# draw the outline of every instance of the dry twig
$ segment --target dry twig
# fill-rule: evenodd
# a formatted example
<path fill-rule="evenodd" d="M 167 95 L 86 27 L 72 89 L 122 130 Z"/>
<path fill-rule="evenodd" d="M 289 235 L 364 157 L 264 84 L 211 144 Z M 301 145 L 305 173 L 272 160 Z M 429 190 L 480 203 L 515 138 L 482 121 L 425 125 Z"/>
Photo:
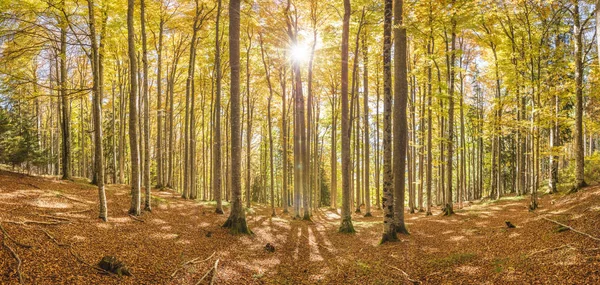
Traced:
<path fill-rule="evenodd" d="M 600 241 L 600 238 L 595 237 L 587 233 L 580 231 L 577 230 L 567 225 L 561 223 L 557 221 L 544 217 L 541 217 L 544 219 L 548 221 L 552 222 L 569 229 L 575 232 L 588 237 L 597 241 Z"/>
<path fill-rule="evenodd" d="M 388 265 L 389 267 L 399 271 L 404 275 L 406 279 L 414 284 L 421 284 L 422 282 L 418 280 L 411 279 L 407 273 L 401 269 L 394 266 Z"/>
<path fill-rule="evenodd" d="M 561 246 L 552 248 L 548 248 L 540 250 L 531 253 L 526 257 L 530 257 L 536 254 L 548 251 L 551 251 L 561 249 L 566 247 L 572 249 L 577 249 L 575 248 L 569 244 L 568 244 Z"/>
<path fill-rule="evenodd" d="M 198 257 L 183 263 L 181 266 L 181 268 L 179 268 L 172 273 L 171 276 L 174 277 L 176 273 L 183 269 L 183 267 L 189 264 L 193 264 L 205 262 L 206 261 L 213 257 L 215 255 L 216 251 L 210 255 L 210 256 L 203 260 L 199 261 L 200 257 Z"/>
<path fill-rule="evenodd" d="M 219 259 L 217 259 L 215 263 L 214 267 L 213 267 L 206 272 L 203 276 L 195 285 L 199 285 L 210 273 L 214 271 L 213 276 L 212 276 L 210 284 L 212 285 L 215 279 L 215 277 L 217 274 L 217 268 L 219 261 Z"/>

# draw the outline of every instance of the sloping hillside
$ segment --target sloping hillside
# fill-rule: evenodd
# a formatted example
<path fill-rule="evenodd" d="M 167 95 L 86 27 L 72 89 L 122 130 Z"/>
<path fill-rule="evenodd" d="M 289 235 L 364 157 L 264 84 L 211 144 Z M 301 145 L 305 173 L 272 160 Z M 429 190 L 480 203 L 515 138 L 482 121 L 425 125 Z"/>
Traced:
<path fill-rule="evenodd" d="M 278 211 L 278 217 L 271 218 L 268 208 L 256 207 L 248 211 L 248 220 L 254 236 L 232 236 L 220 227 L 227 215 L 216 215 L 210 202 L 186 201 L 171 191 L 153 191 L 154 211 L 135 219 L 128 215 L 129 189 L 124 185 L 108 185 L 107 190 L 109 210 L 109 223 L 97 220 L 97 190 L 88 184 L 29 176 L 0 171 L 0 222 L 5 230 L 0 258 L 0 284 L 18 284 L 17 261 L 11 250 L 19 257 L 23 284 L 195 284 L 206 274 L 202 283 L 229 284 L 393 284 L 419 282 L 426 284 L 459 283 L 499 284 L 504 283 L 599 284 L 600 278 L 600 187 L 590 187 L 571 195 L 542 196 L 540 209 L 535 213 L 527 212 L 527 197 L 507 197 L 497 202 L 480 202 L 458 210 L 456 215 L 449 217 L 406 214 L 411 236 L 401 236 L 401 242 L 378 245 L 382 227 L 381 211 L 375 211 L 372 219 L 354 215 L 356 235 L 337 234 L 339 214 L 325 208 L 315 212 L 312 222 L 296 221 Z M 102 272 L 95 268 L 98 261 L 105 255 L 116 256 L 128 266 L 133 275 L 120 277 Z M 264 250 L 267 243 L 274 245 L 275 252 Z M 570 226 L 575 230 L 560 227 L 551 220 Z M 508 228 L 504 221 L 510 221 L 517 228 Z M 210 272 L 218 259 L 217 270 Z"/>

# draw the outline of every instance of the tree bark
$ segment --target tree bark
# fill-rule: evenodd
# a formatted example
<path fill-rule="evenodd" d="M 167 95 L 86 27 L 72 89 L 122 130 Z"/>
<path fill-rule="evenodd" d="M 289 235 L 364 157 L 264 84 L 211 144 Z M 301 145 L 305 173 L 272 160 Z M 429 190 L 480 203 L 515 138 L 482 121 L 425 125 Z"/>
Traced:
<path fill-rule="evenodd" d="M 394 215 L 395 229 L 397 233 L 408 234 L 404 221 L 405 181 L 406 158 L 407 146 L 407 135 L 408 131 L 406 114 L 408 94 L 407 69 L 407 43 L 406 30 L 403 19 L 403 0 L 395 0 L 394 5 L 394 48 L 396 52 L 394 52 L 394 102 L 393 125 L 393 133 L 394 137 L 393 146 L 394 200 Z"/>
<path fill-rule="evenodd" d="M 218 0 L 216 21 L 215 52 L 215 63 L 216 87 L 214 111 L 213 148 L 213 163 L 212 167 L 213 173 L 212 182 L 212 186 L 214 193 L 214 198 L 217 202 L 215 212 L 218 214 L 223 214 L 221 195 L 222 192 L 221 187 L 222 180 L 221 175 L 221 100 L 221 65 L 220 50 L 221 52 L 219 27 L 220 25 L 220 16 L 222 7 L 222 0 Z M 237 3 L 238 7 L 237 15 L 239 21 L 239 0 L 231 0 L 230 6 Z M 238 35 L 237 42 L 239 46 L 239 26 L 238 29 Z M 239 79 L 239 65 L 238 67 L 238 81 Z"/>
<path fill-rule="evenodd" d="M 350 178 L 350 128 L 348 102 L 348 48 L 349 28 L 351 9 L 350 0 L 344 0 L 344 12 L 343 19 L 341 67 L 341 82 L 342 132 L 342 203 L 341 224 L 338 230 L 343 233 L 352 233 L 355 231 L 351 221 L 350 198 Z"/>
<path fill-rule="evenodd" d="M 131 206 L 129 210 L 129 213 L 136 216 L 140 215 L 140 186 L 140 168 L 139 149 L 137 128 L 138 124 L 138 102 L 137 93 L 138 89 L 137 82 L 137 67 L 134 28 L 134 23 L 133 21 L 135 0 L 128 0 L 127 20 L 128 34 L 128 45 L 130 84 L 129 125 L 129 133 L 131 160 Z"/>
<path fill-rule="evenodd" d="M 230 229 L 233 234 L 250 234 L 251 232 L 247 226 L 245 215 L 242 205 L 241 180 L 241 148 L 240 125 L 240 34 L 240 0 L 231 0 L 229 6 L 229 44 L 230 48 L 229 52 L 231 77 L 231 94 L 230 99 L 231 111 L 230 115 L 231 139 L 231 178 L 232 200 L 230 215 L 223 226 Z"/>
<path fill-rule="evenodd" d="M 99 92 L 100 74 L 98 48 L 96 38 L 96 33 L 94 9 L 94 4 L 93 0 L 88 0 L 88 10 L 89 20 L 90 38 L 92 53 L 92 61 L 93 83 L 92 91 L 93 97 L 94 130 L 95 150 L 95 169 L 97 177 L 97 184 L 99 200 L 99 218 L 107 222 L 107 211 L 106 198 L 104 186 L 104 173 L 102 139 L 102 102 L 101 93 Z"/>
<path fill-rule="evenodd" d="M 392 89 L 391 66 L 391 51 L 392 45 L 391 41 L 392 27 L 393 0 L 385 0 L 384 5 L 384 33 L 383 56 L 383 75 L 384 95 L 383 128 L 383 191 L 382 204 L 384 212 L 384 228 L 381 242 L 396 241 L 397 237 L 394 222 L 394 179 L 392 171 L 392 122 L 391 118 L 392 112 Z"/>

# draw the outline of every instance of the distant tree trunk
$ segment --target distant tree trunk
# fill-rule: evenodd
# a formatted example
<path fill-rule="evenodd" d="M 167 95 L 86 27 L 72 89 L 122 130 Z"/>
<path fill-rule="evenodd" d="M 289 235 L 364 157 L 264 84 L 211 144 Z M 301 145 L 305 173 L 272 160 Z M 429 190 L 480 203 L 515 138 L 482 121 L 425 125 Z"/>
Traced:
<path fill-rule="evenodd" d="M 239 41 L 240 37 L 240 0 L 231 0 L 229 7 L 229 44 L 230 48 L 229 52 L 231 75 L 230 74 L 231 82 L 230 86 L 231 90 L 230 102 L 231 106 L 230 120 L 231 124 L 231 177 L 232 201 L 230 215 L 223 226 L 230 229 L 233 234 L 250 234 L 251 232 L 247 226 L 245 215 L 242 205 L 241 180 L 241 148 L 240 125 L 240 49 Z"/>
<path fill-rule="evenodd" d="M 93 88 L 92 86 L 93 100 L 94 128 L 95 152 L 95 169 L 97 177 L 97 183 L 99 199 L 99 218 L 107 222 L 107 211 L 106 198 L 104 186 L 104 176 L 102 138 L 102 100 L 99 88 L 100 75 L 98 49 L 96 38 L 96 33 L 94 9 L 94 4 L 93 0 L 88 0 L 89 27 L 90 31 L 90 38 L 92 54 Z"/>
<path fill-rule="evenodd" d="M 342 210 L 341 217 L 342 219 L 339 231 L 343 233 L 352 233 L 355 231 L 351 221 L 350 198 L 350 185 L 351 181 L 350 172 L 350 128 L 348 102 L 348 47 L 349 29 L 351 9 L 350 0 L 344 0 L 344 5 L 343 28 L 342 34 L 341 77 L 341 82 L 342 132 Z"/>
<path fill-rule="evenodd" d="M 130 79 L 130 88 L 129 121 L 129 133 L 131 160 L 131 206 L 128 212 L 133 215 L 140 215 L 140 205 L 141 201 L 140 192 L 140 165 L 137 128 L 138 124 L 138 116 L 137 93 L 138 89 L 137 82 L 137 67 L 134 28 L 134 23 L 133 21 L 135 0 L 128 0 L 127 20 L 128 34 L 128 48 L 130 71 L 129 69 Z"/>
<path fill-rule="evenodd" d="M 265 55 L 264 43 L 263 42 L 262 33 L 259 33 L 260 44 L 262 61 L 265 69 L 265 74 L 269 91 L 268 104 L 267 108 L 267 112 L 269 143 L 270 184 L 270 200 L 272 213 L 272 217 L 276 216 L 274 199 L 275 195 L 274 190 L 274 174 L 273 151 L 272 124 L 271 108 L 273 97 L 273 90 L 271 80 L 270 66 L 269 66 L 267 58 Z"/>
<path fill-rule="evenodd" d="M 66 54 L 67 44 L 66 40 L 67 28 L 67 19 L 61 19 L 60 30 L 60 51 L 59 55 L 60 61 L 60 89 L 62 120 L 61 126 L 62 136 L 62 180 L 71 180 L 71 142 L 70 144 L 71 134 L 70 119 L 71 115 L 70 104 L 66 89 L 67 87 L 67 69 Z"/>
<path fill-rule="evenodd" d="M 248 40 L 246 48 L 246 96 L 247 118 L 246 144 L 247 148 L 246 155 L 246 165 L 247 163 L 246 172 L 246 207 L 249 208 L 251 207 L 251 171 L 250 172 L 251 164 L 251 147 L 252 127 L 253 107 L 251 103 L 250 84 L 250 53 L 252 46 L 252 37 L 253 35 L 250 30 L 249 25 L 247 31 Z"/>
<path fill-rule="evenodd" d="M 162 107 L 162 53 L 163 45 L 164 23 L 165 22 L 162 12 L 161 15 L 159 25 L 159 31 L 158 42 L 156 46 L 157 52 L 157 142 L 156 146 L 157 152 L 157 182 L 156 186 L 160 189 L 160 188 L 164 187 L 164 172 L 163 167 L 164 159 L 162 146 L 163 140 L 162 134 L 163 130 L 163 118 L 165 113 Z M 161 3 L 161 11 L 162 9 L 162 1 Z"/>
<path fill-rule="evenodd" d="M 216 33 L 215 40 L 215 63 L 216 87 L 214 111 L 213 148 L 213 163 L 212 167 L 213 173 L 212 182 L 212 186 L 214 193 L 214 198 L 217 202 L 215 212 L 218 214 L 223 214 L 221 195 L 221 181 L 222 183 L 221 174 L 221 100 L 221 80 L 220 35 L 219 29 L 222 0 L 218 0 L 215 33 Z M 239 19 L 239 0 L 231 0 L 230 5 L 238 5 L 238 21 Z M 236 43 L 239 43 L 239 26 L 237 31 L 238 35 Z M 239 81 L 239 72 L 237 75 Z M 244 214 L 242 210 L 242 216 Z"/>
<path fill-rule="evenodd" d="M 391 72 L 392 24 L 393 0 L 385 0 L 384 5 L 384 33 L 383 56 L 383 75 L 384 97 L 383 126 L 383 192 L 382 203 L 384 214 L 384 228 L 381 242 L 396 241 L 397 237 L 394 222 L 394 177 L 392 171 L 392 122 L 391 118 L 392 112 L 392 83 Z"/>
<path fill-rule="evenodd" d="M 447 169 L 446 202 L 444 209 L 444 215 L 451 215 L 454 213 L 453 208 L 452 187 L 453 175 L 452 177 L 454 144 L 453 140 L 454 132 L 454 94 L 455 86 L 454 88 L 455 76 L 455 60 L 456 56 L 455 52 L 456 48 L 456 22 L 455 15 L 452 15 L 451 40 L 450 70 L 449 87 L 449 96 L 448 119 L 448 132 L 447 143 L 448 147 L 447 154 Z M 452 2 L 454 7 L 454 0 Z"/>
<path fill-rule="evenodd" d="M 331 144 L 331 183 L 330 208 L 337 210 L 337 167 L 337 106 L 337 100 L 336 102 L 337 91 L 334 83 L 332 83 L 331 105 L 332 115 L 332 121 Z"/>
<path fill-rule="evenodd" d="M 584 150 L 583 127 L 583 78 L 584 74 L 583 57 L 583 36 L 584 30 L 581 24 L 579 8 L 579 1 L 574 1 L 575 3 L 573 9 L 575 45 L 575 88 L 576 102 L 575 111 L 576 115 L 575 126 L 575 145 L 576 167 L 575 173 L 576 179 L 576 185 L 572 192 L 574 192 L 581 188 L 586 186 L 587 184 L 584 178 L 584 167 L 585 163 Z"/>
<path fill-rule="evenodd" d="M 394 54 L 394 95 L 393 132 L 394 136 L 393 147 L 393 162 L 394 184 L 394 211 L 395 229 L 397 233 L 409 234 L 404 222 L 405 180 L 406 159 L 407 143 L 407 133 L 408 133 L 406 112 L 408 95 L 407 72 L 407 43 L 406 30 L 403 19 L 403 0 L 395 0 L 394 5 L 394 48 L 396 52 Z"/>
<path fill-rule="evenodd" d="M 287 155 L 288 149 L 287 145 L 288 141 L 287 134 L 287 119 L 286 98 L 286 76 L 284 67 L 282 67 L 283 71 L 284 72 L 280 72 L 280 79 L 282 91 L 282 155 L 282 169 L 283 167 L 282 174 L 282 193 L 283 213 L 286 214 L 288 213 L 289 200 L 288 179 L 288 159 Z"/>
<path fill-rule="evenodd" d="M 375 151 L 375 167 L 376 201 L 376 205 L 377 209 L 381 209 L 380 194 L 381 161 L 380 140 L 380 115 L 379 111 L 380 103 L 380 86 L 379 63 L 376 66 L 376 111 L 375 116 L 376 120 Z"/>
<path fill-rule="evenodd" d="M 143 74 L 143 86 L 144 116 L 144 149 L 145 153 L 144 158 L 144 174 L 145 194 L 144 211 L 151 211 L 151 190 L 150 167 L 150 159 L 151 161 L 150 151 L 150 100 L 148 88 L 148 69 L 147 46 L 145 22 L 145 0 L 140 0 L 141 35 L 142 41 L 142 52 Z"/>
<path fill-rule="evenodd" d="M 368 51 L 367 40 L 368 34 L 366 28 L 363 37 L 363 84 L 363 88 L 364 90 L 363 95 L 364 121 L 363 119 L 364 127 L 363 135 L 364 137 L 364 141 L 363 145 L 364 151 L 363 159 L 364 173 L 365 204 L 366 210 L 365 217 L 371 217 L 371 197 L 369 181 L 370 172 L 370 168 L 369 164 L 370 160 L 369 145 L 369 126 L 369 104 L 368 75 L 369 77 L 368 68 Z"/>
<path fill-rule="evenodd" d="M 433 97 L 432 90 L 432 68 L 430 64 L 427 67 L 427 97 L 428 95 L 427 104 L 427 169 L 426 173 L 427 197 L 426 214 L 427 216 L 432 215 L 431 209 L 432 203 L 432 181 L 433 183 L 432 174 L 433 165 L 432 148 L 433 148 L 432 141 L 432 97 Z M 428 54 L 430 56 L 433 52 L 432 46 L 433 36 L 433 32 L 434 31 L 430 30 L 430 38 L 427 46 Z M 430 9 L 429 18 L 431 23 L 432 14 Z M 430 8 L 431 10 L 431 2 L 430 4 Z"/>

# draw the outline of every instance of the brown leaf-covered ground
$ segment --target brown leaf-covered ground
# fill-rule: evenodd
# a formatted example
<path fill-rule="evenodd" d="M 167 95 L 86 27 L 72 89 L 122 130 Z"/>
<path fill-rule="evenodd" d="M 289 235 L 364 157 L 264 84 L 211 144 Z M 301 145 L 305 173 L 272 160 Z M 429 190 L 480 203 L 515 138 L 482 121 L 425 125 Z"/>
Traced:
<path fill-rule="evenodd" d="M 558 221 L 595 237 L 600 238 L 600 187 L 590 187 L 571 195 L 544 195 L 540 201 L 541 208 L 534 214 L 527 211 L 528 198 L 507 197 L 498 202 L 478 202 L 457 211 L 456 216 L 440 217 L 438 208 L 429 218 L 423 213 L 405 215 L 411 236 L 400 236 L 400 242 L 379 245 L 382 227 L 381 211 L 374 211 L 372 219 L 354 215 L 353 220 L 357 233 L 353 235 L 336 233 L 340 215 L 324 208 L 314 212 L 313 222 L 294 220 L 278 211 L 278 217 L 271 218 L 268 206 L 256 206 L 248 212 L 248 222 L 255 235 L 249 236 L 233 236 L 220 227 L 228 215 L 214 215 L 214 207 L 209 202 L 185 201 L 171 191 L 153 191 L 153 212 L 142 214 L 141 221 L 128 217 L 129 189 L 126 185 L 107 185 L 109 223 L 97 219 L 97 189 L 87 183 L 69 182 L 0 171 L 0 222 L 11 238 L 32 248 L 20 246 L 8 238 L 2 240 L 17 253 L 22 261 L 21 270 L 24 283 L 31 284 L 196 284 L 219 260 L 214 282 L 220 284 L 408 284 L 412 280 L 426 284 L 600 284 L 600 242 L 570 230 L 558 232 L 559 226 L 542 218 Z M 129 277 L 103 274 L 92 267 L 105 255 L 115 255 L 128 265 L 133 275 Z M 0 284 L 18 284 L 17 263 L 6 246 L 0 250 Z M 275 246 L 275 253 L 268 252 L 264 248 L 268 242 Z M 506 228 L 505 221 L 509 221 L 518 227 L 512 229 Z M 202 283 L 207 284 L 213 277 L 211 271 Z M 194 259 L 195 263 L 181 265 Z"/>

